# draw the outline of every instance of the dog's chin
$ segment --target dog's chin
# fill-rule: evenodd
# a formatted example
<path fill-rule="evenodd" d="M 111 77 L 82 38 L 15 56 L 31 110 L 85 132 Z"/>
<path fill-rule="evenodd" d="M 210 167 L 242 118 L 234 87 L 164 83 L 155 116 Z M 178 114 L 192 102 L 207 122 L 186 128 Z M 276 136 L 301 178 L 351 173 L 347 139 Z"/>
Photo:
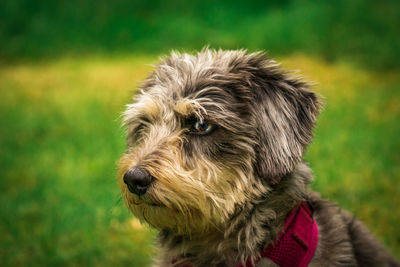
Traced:
<path fill-rule="evenodd" d="M 129 208 L 132 213 L 143 222 L 149 225 L 149 226 L 158 230 L 163 230 L 167 229 L 176 234 L 186 236 L 186 235 L 191 236 L 204 233 L 214 226 L 215 226 L 215 223 L 211 223 L 209 219 L 205 218 L 199 211 L 193 210 L 184 214 L 182 212 L 175 208 L 168 207 L 161 203 L 137 198 L 135 201 L 129 201 Z"/>

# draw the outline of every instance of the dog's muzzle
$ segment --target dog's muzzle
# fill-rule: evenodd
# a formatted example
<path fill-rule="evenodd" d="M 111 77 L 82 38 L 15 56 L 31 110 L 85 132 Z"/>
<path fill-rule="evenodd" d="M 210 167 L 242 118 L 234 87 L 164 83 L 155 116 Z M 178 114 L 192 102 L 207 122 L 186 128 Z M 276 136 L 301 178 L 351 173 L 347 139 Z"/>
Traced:
<path fill-rule="evenodd" d="M 145 194 L 148 188 L 153 181 L 154 180 L 150 173 L 146 170 L 142 168 L 138 167 L 134 167 L 125 173 L 123 178 L 124 182 L 127 186 L 130 192 L 139 196 Z"/>

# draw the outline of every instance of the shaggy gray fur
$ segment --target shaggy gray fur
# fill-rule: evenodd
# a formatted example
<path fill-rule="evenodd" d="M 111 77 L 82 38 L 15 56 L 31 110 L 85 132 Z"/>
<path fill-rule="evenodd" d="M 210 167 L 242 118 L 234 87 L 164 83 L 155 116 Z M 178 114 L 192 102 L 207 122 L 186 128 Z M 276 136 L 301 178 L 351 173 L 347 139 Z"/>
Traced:
<path fill-rule="evenodd" d="M 311 172 L 302 158 L 305 149 L 312 139 L 312 131 L 321 106 L 318 96 L 308 89 L 308 84 L 284 71 L 273 61 L 261 53 L 249 54 L 245 51 L 217 51 L 205 49 L 195 55 L 174 53 L 161 61 L 143 85 L 133 105 L 129 105 L 125 115 L 128 137 L 128 148 L 120 166 L 122 174 L 134 166 L 148 169 L 155 181 L 144 196 L 138 197 L 129 192 L 123 182 L 119 182 L 128 207 L 143 221 L 159 229 L 158 243 L 160 247 L 159 256 L 155 263 L 159 266 L 171 266 L 171 260 L 179 259 L 178 263 L 188 262 L 194 266 L 234 266 L 249 259 L 255 259 L 261 250 L 273 242 L 283 227 L 286 216 L 301 201 L 306 200 L 313 207 L 320 237 L 317 250 L 309 266 L 400 266 L 361 223 L 335 205 L 320 199 L 317 194 L 309 192 L 308 185 L 312 180 Z M 203 136 L 191 134 L 192 121 L 206 121 L 214 126 L 215 130 Z M 166 221 L 155 215 L 179 212 L 176 222 Z M 193 109 L 187 115 L 178 104 L 184 101 L 193 103 Z M 268 259 L 262 259 L 257 266 L 275 266 Z M 150 103 L 155 106 L 149 110 L 146 106 Z M 197 171 L 208 166 L 209 171 Z M 204 205 L 209 203 L 209 210 L 204 210 Z M 189 178 L 184 175 L 198 172 Z M 181 192 L 180 186 L 186 190 Z"/>

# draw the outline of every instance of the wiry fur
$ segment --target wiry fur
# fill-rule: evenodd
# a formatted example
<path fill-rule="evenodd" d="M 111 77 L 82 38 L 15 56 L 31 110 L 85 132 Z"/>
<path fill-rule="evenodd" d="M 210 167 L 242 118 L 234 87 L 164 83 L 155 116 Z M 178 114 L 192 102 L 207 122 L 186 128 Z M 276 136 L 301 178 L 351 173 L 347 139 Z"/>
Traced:
<path fill-rule="evenodd" d="M 314 215 L 319 227 L 320 240 L 310 266 L 398 266 L 361 223 L 355 220 L 346 212 L 308 192 L 308 185 L 312 179 L 311 172 L 302 159 L 303 152 L 312 139 L 312 132 L 321 104 L 316 94 L 308 90 L 307 83 L 290 75 L 261 53 L 249 54 L 245 51 L 217 51 L 206 49 L 194 55 L 174 53 L 162 60 L 143 85 L 133 104 L 128 105 L 124 119 L 127 130 L 127 150 L 120 160 L 119 169 L 119 181 L 126 205 L 140 219 L 160 231 L 158 239 L 160 250 L 157 262 L 158 266 L 170 266 L 173 259 L 177 260 L 174 265 L 189 261 L 193 266 L 234 266 L 249 259 L 255 259 L 263 248 L 272 243 L 282 229 L 287 214 L 302 200 L 307 200 L 314 208 Z M 145 194 L 140 197 L 129 192 L 122 178 L 127 171 L 136 166 L 146 169 L 155 179 Z M 216 126 L 214 131 L 206 135 L 194 135 L 189 132 L 193 118 L 200 121 L 204 120 Z M 263 259 L 257 266 L 273 266 L 273 262 Z"/>

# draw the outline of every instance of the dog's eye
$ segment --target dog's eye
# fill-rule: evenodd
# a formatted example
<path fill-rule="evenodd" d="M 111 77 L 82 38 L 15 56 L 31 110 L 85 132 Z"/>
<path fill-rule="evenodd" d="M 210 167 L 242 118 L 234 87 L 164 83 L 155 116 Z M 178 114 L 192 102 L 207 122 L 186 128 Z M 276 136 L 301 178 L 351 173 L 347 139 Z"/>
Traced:
<path fill-rule="evenodd" d="M 214 125 L 210 124 L 205 121 L 196 121 L 193 125 L 191 131 L 191 132 L 197 134 L 207 134 L 211 132 L 214 128 Z"/>

